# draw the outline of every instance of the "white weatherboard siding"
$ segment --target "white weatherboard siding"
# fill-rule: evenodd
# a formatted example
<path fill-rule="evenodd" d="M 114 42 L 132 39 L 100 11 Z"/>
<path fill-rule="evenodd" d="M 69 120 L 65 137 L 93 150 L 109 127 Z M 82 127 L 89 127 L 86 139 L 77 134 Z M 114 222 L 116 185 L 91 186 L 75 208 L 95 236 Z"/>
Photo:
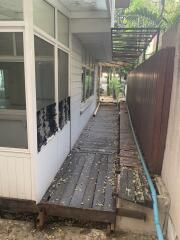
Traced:
<path fill-rule="evenodd" d="M 36 201 L 39 202 L 47 190 L 47 189 L 51 183 L 57 172 L 60 167 L 68 154 L 70 150 L 70 123 L 69 123 L 64 126 L 64 127 L 62 131 L 60 131 L 48 141 L 47 145 L 43 147 L 38 155 L 37 160 L 37 168 L 36 172 L 37 176 L 37 192 Z"/>
<path fill-rule="evenodd" d="M 72 39 L 71 65 L 70 67 L 71 83 L 70 82 L 71 90 L 71 132 L 70 129 L 70 122 L 65 126 L 62 131 L 60 131 L 54 136 L 50 139 L 46 146 L 42 147 L 42 149 L 38 155 L 37 162 L 37 168 L 36 172 L 37 180 L 37 197 L 36 199 L 38 203 L 44 194 L 51 183 L 58 170 L 67 156 L 70 151 L 70 147 L 72 147 L 75 143 L 80 135 L 82 130 L 85 126 L 92 115 L 95 109 L 96 105 L 96 101 L 94 95 L 86 102 L 84 106 L 84 110 L 82 114 L 80 114 L 82 106 L 81 105 L 81 89 L 82 59 L 82 46 L 80 42 L 77 38 L 73 36 Z M 70 145 L 70 138 L 71 140 L 71 146 Z"/>
<path fill-rule="evenodd" d="M 40 152 L 37 157 L 36 173 L 37 183 L 36 189 L 37 193 L 36 197 L 36 201 L 39 202 L 44 194 L 51 183 L 58 170 L 67 156 L 70 151 L 70 149 L 75 143 L 89 119 L 92 115 L 95 109 L 96 105 L 96 100 L 93 95 L 85 104 L 83 114 L 80 114 L 81 110 L 81 85 L 82 63 L 82 46 L 80 42 L 77 38 L 73 36 L 72 41 L 71 64 L 70 68 L 71 84 L 70 82 L 71 90 L 71 124 L 69 123 L 60 131 L 48 141 L 47 145 L 42 147 Z M 71 140 L 71 147 L 70 144 L 70 138 Z"/>
<path fill-rule="evenodd" d="M 32 199 L 32 190 L 31 165 L 30 154 L 16 150 L 12 151 L 1 150 L 0 155 L 0 196 L 10 198 L 28 199 Z"/>
<path fill-rule="evenodd" d="M 92 115 L 95 109 L 96 105 L 96 98 L 93 96 L 85 103 L 83 108 L 84 110 L 81 115 L 80 113 L 82 109 L 81 99 L 82 87 L 81 81 L 82 69 L 82 57 L 83 47 L 80 41 L 73 35 L 72 38 L 72 43 L 71 64 L 71 144 L 72 148 L 73 146 L 77 140 L 80 135 L 82 130 L 85 126 Z"/>

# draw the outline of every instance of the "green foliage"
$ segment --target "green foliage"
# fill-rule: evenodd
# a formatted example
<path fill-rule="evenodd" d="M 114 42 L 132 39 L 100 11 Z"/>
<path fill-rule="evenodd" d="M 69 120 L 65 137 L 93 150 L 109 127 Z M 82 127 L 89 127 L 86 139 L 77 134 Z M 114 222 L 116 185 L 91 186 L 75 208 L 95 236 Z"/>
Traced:
<path fill-rule="evenodd" d="M 180 0 L 131 0 L 131 1 L 130 5 L 128 9 L 117 9 L 115 15 L 115 27 L 125 27 L 129 28 L 146 27 L 160 27 L 160 28 L 165 30 L 169 28 L 170 26 L 179 21 L 180 21 Z M 127 73 L 132 70 L 132 69 L 136 64 L 135 62 L 134 66 L 132 65 L 121 67 L 120 72 L 122 75 Z"/>
<path fill-rule="evenodd" d="M 128 9 L 117 9 L 116 11 L 115 18 L 117 23 L 116 28 L 119 23 L 118 19 L 123 15 L 127 17 L 127 19 L 123 20 L 123 25 L 124 23 L 126 27 L 156 27 L 160 26 L 162 28 L 166 29 L 176 22 L 180 20 L 180 0 L 157 0 L 156 2 L 151 0 L 132 0 L 130 5 Z M 136 16 L 136 18 L 134 17 L 132 16 Z"/>
<path fill-rule="evenodd" d="M 163 27 L 167 28 L 174 24 L 175 23 L 179 21 L 180 21 L 180 0 L 166 0 L 164 5 L 164 9 L 162 17 L 162 23 Z"/>
<path fill-rule="evenodd" d="M 109 83 L 110 92 L 114 98 L 118 101 L 120 92 L 121 92 L 121 88 L 120 79 L 117 77 L 113 75 L 112 76 L 112 77 Z"/>

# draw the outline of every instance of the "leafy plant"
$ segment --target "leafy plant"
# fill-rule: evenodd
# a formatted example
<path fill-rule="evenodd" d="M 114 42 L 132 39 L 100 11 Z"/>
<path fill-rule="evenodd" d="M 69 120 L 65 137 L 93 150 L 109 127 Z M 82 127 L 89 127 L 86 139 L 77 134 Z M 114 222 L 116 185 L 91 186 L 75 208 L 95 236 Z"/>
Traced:
<path fill-rule="evenodd" d="M 130 5 L 128 9 L 117 9 L 115 15 L 116 28 L 120 23 L 120 21 L 121 21 L 123 25 L 126 25 L 123 27 L 156 27 L 160 26 L 161 28 L 166 29 L 173 24 L 178 21 L 180 21 L 180 0 L 161 0 L 154 2 L 151 0 L 132 0 Z M 121 16 L 125 16 L 122 19 Z"/>
<path fill-rule="evenodd" d="M 117 100 L 117 101 L 119 100 L 119 96 L 121 91 L 121 87 L 120 80 L 119 78 L 113 75 L 112 76 L 112 77 L 110 81 L 109 82 L 110 93 L 112 94 L 113 98 Z"/>

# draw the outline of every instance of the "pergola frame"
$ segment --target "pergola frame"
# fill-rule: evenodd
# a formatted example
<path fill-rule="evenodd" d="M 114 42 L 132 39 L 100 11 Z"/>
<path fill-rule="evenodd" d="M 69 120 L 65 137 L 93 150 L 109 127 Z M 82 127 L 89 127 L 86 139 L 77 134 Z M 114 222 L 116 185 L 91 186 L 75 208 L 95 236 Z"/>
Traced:
<path fill-rule="evenodd" d="M 160 29 L 158 28 L 113 28 L 111 29 L 111 33 L 112 39 L 111 37 L 112 43 L 112 57 L 113 61 L 121 61 L 128 64 L 134 64 L 135 62 L 140 56 L 147 48 L 149 44 L 156 35 L 157 35 L 157 42 L 156 51 L 158 45 Z"/>

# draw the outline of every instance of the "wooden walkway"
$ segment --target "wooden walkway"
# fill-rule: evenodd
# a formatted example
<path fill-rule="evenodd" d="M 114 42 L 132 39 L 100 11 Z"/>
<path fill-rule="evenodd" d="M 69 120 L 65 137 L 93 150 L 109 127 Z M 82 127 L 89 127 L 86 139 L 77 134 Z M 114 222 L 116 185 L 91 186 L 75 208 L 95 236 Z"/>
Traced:
<path fill-rule="evenodd" d="M 114 223 L 116 216 L 116 204 L 114 196 L 113 198 L 113 193 L 115 186 L 115 160 L 117 157 L 117 153 L 119 149 L 119 111 L 116 105 L 114 103 L 110 104 L 101 105 L 96 117 L 92 117 L 69 155 L 58 172 L 54 180 L 39 204 L 38 207 L 48 215 L 58 216 L 78 219 L 79 220 L 93 221 L 109 223 Z"/>
<path fill-rule="evenodd" d="M 126 103 L 121 102 L 120 107 L 120 143 L 119 166 L 119 170 L 120 176 L 118 186 L 119 184 L 118 196 L 120 199 L 129 201 L 135 203 L 150 207 L 152 206 L 152 199 L 151 199 L 149 186 L 143 171 L 138 154 L 134 141 L 131 129 L 127 110 Z"/>

